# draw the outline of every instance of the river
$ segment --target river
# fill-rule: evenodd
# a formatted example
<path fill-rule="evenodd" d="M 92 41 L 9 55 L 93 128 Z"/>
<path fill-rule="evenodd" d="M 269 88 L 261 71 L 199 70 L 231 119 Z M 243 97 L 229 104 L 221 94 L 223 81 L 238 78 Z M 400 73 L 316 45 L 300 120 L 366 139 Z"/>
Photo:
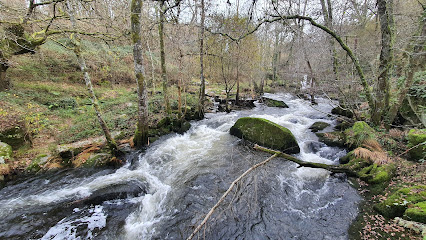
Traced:
<path fill-rule="evenodd" d="M 229 130 L 238 118 L 248 116 L 265 118 L 290 129 L 297 139 L 301 152 L 295 156 L 305 161 L 338 164 L 338 159 L 346 154 L 346 150 L 323 145 L 308 128 L 316 121 L 323 121 L 332 124 L 324 131 L 331 130 L 336 123 L 329 114 L 332 108 L 328 100 L 318 99 L 318 105 L 312 107 L 309 102 L 294 97 L 288 94 L 265 94 L 271 98 L 284 101 L 290 108 L 271 108 L 257 102 L 254 109 L 235 112 L 207 114 L 204 120 L 193 122 L 190 130 L 183 135 L 173 134 L 162 137 L 143 152 L 135 152 L 127 156 L 127 163 L 119 169 L 106 168 L 100 169 L 72 169 L 26 177 L 10 182 L 0 190 L 0 239 L 186 239 L 227 189 L 232 181 L 253 165 L 266 159 L 271 155 L 256 151 L 239 139 L 229 134 Z M 348 239 L 348 229 L 358 212 L 357 206 L 361 198 L 348 182 L 344 175 L 332 175 L 323 169 L 297 168 L 297 164 L 277 158 L 248 175 L 225 200 L 197 236 L 204 239 Z"/>

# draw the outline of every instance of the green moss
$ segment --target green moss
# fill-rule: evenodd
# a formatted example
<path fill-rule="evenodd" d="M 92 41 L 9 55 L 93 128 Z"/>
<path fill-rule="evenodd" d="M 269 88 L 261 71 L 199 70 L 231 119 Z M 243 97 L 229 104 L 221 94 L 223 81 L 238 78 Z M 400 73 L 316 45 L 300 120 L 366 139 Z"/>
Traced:
<path fill-rule="evenodd" d="M 300 150 L 296 140 L 290 130 L 277 124 L 265 119 L 259 118 L 244 117 L 237 120 L 237 122 L 230 128 L 230 134 L 238 137 L 263 146 L 277 150 L 292 154 L 300 152 Z"/>
<path fill-rule="evenodd" d="M 267 105 L 269 107 L 287 108 L 288 108 L 288 105 L 282 101 L 263 97 L 262 99 L 265 105 Z"/>
<path fill-rule="evenodd" d="M 387 164 L 389 165 L 386 165 L 375 168 L 375 170 L 371 172 L 371 179 L 368 180 L 369 183 L 374 184 L 378 184 L 390 181 L 396 168 L 395 169 L 395 165 L 391 164 Z"/>
<path fill-rule="evenodd" d="M 426 159 L 426 129 L 411 129 L 407 136 L 408 143 L 407 147 L 410 148 L 414 148 L 409 151 L 410 159 L 408 160 L 413 160 L 417 161 L 422 159 Z M 418 146 L 416 145 L 422 144 L 423 142 L 423 145 Z"/>
<path fill-rule="evenodd" d="M 110 154 L 104 153 L 96 153 L 98 154 L 93 154 L 84 162 L 82 166 L 85 167 L 96 167 L 105 166 L 110 160 L 112 156 Z"/>
<path fill-rule="evenodd" d="M 29 166 L 25 169 L 28 171 L 33 172 L 37 172 L 41 170 L 43 166 L 47 161 L 49 157 L 45 154 L 42 154 L 33 159 L 33 160 Z"/>
<path fill-rule="evenodd" d="M 424 202 L 420 202 L 409 207 L 405 212 L 403 217 L 408 220 L 414 221 L 422 223 L 426 223 L 426 201 L 422 201 Z"/>
<path fill-rule="evenodd" d="M 6 143 L 0 142 L 0 164 L 4 164 L 7 160 L 8 161 L 12 160 L 12 153 L 13 155 L 12 147 Z"/>
<path fill-rule="evenodd" d="M 384 216 L 390 218 L 399 217 L 403 216 L 404 213 L 410 204 L 417 204 L 415 203 L 426 201 L 426 185 L 419 185 L 421 186 L 416 186 L 408 188 L 404 188 L 400 189 L 391 195 L 384 201 L 374 206 L 374 209 Z"/>
<path fill-rule="evenodd" d="M 354 124 L 352 128 L 345 130 L 346 142 L 348 145 L 354 148 L 359 147 L 362 145 L 365 140 L 372 139 L 377 139 L 375 130 L 371 128 L 368 124 L 363 121 L 359 121 Z"/>
<path fill-rule="evenodd" d="M 330 126 L 330 124 L 325 122 L 316 122 L 310 126 L 309 129 L 313 130 L 311 131 L 313 132 L 317 132 L 322 130 L 329 126 Z"/>

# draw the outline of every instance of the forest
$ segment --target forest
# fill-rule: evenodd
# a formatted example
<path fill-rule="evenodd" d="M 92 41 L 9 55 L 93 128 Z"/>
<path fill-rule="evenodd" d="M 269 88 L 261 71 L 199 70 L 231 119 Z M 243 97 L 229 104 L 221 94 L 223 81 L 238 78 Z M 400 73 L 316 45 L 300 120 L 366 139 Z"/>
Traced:
<path fill-rule="evenodd" d="M 0 239 L 295 239 L 426 239 L 426 0 L 271 0 L 0 0 L 0 206 Z"/>

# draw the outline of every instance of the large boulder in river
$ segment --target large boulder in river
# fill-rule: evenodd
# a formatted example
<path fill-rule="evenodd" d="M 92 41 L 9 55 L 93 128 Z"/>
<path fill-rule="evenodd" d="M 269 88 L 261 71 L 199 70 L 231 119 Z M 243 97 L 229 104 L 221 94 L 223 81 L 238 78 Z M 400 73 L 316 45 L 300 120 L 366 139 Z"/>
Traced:
<path fill-rule="evenodd" d="M 263 146 L 290 154 L 299 153 L 300 149 L 295 138 L 290 130 L 277 124 L 265 119 L 259 118 L 245 117 L 238 119 L 236 123 L 230 128 L 230 134 L 238 137 Z"/>
<path fill-rule="evenodd" d="M 282 101 L 269 98 L 265 97 L 262 97 L 262 99 L 265 105 L 266 105 L 269 107 L 288 108 L 289 108 L 287 104 Z"/>

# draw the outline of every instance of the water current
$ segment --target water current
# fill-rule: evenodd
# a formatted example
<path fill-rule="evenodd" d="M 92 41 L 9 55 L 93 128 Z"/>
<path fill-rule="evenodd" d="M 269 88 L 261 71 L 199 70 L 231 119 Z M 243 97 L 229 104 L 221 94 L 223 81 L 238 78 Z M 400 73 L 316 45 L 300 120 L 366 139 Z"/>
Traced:
<path fill-rule="evenodd" d="M 257 102 L 254 109 L 235 112 L 207 114 L 206 119 L 192 123 L 191 129 L 183 135 L 173 134 L 162 137 L 145 151 L 129 154 L 127 163 L 119 169 L 72 169 L 21 178 L 8 183 L 0 192 L 0 239 L 186 239 L 227 189 L 232 181 L 253 165 L 268 158 L 268 154 L 256 151 L 241 140 L 229 134 L 229 130 L 238 118 L 248 116 L 265 118 L 290 129 L 297 139 L 301 152 L 295 156 L 305 161 L 333 164 L 338 164 L 338 158 L 346 154 L 346 150 L 322 144 L 308 128 L 317 120 L 332 124 L 325 131 L 331 131 L 336 122 L 329 114 L 332 107 L 327 99 L 318 99 L 319 105 L 311 106 L 309 102 L 284 94 L 265 94 L 271 98 L 284 101 L 290 108 L 271 108 Z M 357 205 L 361 198 L 351 186 L 344 175 L 332 175 L 327 171 L 320 169 L 304 168 L 280 158 L 276 158 L 261 168 L 254 171 L 237 186 L 216 211 L 197 237 L 207 239 L 348 239 L 348 228 L 358 212 Z"/>

